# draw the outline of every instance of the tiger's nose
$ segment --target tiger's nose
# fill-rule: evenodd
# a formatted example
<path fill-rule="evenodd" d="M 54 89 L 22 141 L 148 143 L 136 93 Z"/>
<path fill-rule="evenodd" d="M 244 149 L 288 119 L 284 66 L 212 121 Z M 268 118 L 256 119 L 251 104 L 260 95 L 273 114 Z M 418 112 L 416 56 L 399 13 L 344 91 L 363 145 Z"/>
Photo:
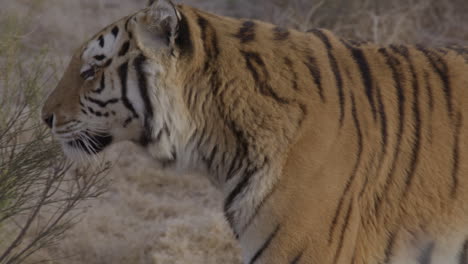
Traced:
<path fill-rule="evenodd" d="M 52 114 L 48 114 L 50 115 L 45 115 L 43 118 L 44 121 L 49 128 L 52 128 L 54 119 L 54 115 Z"/>

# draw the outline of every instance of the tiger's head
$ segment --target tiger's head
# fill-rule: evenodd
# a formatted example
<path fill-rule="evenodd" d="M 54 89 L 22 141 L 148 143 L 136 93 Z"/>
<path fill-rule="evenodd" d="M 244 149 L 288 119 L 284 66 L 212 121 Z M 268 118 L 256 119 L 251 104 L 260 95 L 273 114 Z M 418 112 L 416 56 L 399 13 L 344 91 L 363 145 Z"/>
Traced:
<path fill-rule="evenodd" d="M 147 8 L 113 23 L 81 46 L 71 59 L 70 63 L 58 85 L 45 102 L 42 112 L 42 118 L 51 129 L 54 136 L 61 144 L 68 157 L 75 159 L 95 155 L 116 142 L 129 140 L 145 146 L 156 140 L 161 142 L 156 155 L 163 159 L 171 160 L 175 154 L 167 139 L 175 136 L 169 132 L 168 123 L 176 126 L 183 123 L 175 112 L 180 113 L 183 109 L 179 107 L 178 90 L 176 83 L 171 81 L 171 75 L 179 53 L 177 42 L 180 21 L 183 19 L 176 7 L 168 0 L 150 1 Z"/>

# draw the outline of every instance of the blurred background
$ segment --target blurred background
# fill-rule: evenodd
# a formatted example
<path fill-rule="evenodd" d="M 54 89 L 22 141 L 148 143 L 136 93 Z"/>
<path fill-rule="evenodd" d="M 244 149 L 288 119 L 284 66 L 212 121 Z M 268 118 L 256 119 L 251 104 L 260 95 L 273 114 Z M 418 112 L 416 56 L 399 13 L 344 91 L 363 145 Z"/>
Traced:
<path fill-rule="evenodd" d="M 80 221 L 59 242 L 38 251 L 27 262 L 34 263 L 47 260 L 47 263 L 101 263 L 190 263 L 194 264 L 219 263 L 240 263 L 239 250 L 223 218 L 221 207 L 222 202 L 220 194 L 200 175 L 173 176 L 159 172 L 152 162 L 144 157 L 140 150 L 127 142 L 110 150 L 110 158 L 116 162 L 108 175 L 111 180 L 107 192 L 98 199 L 91 200 L 84 206 L 86 213 L 80 216 Z M 415 43 L 438 46 L 448 44 L 468 45 L 468 0 L 462 0 L 303 0 L 184 0 L 179 2 L 224 15 L 259 19 L 304 31 L 316 27 L 327 28 L 346 38 L 372 41 L 383 44 L 396 43 Z M 0 0 L 0 49 L 9 50 L 8 56 L 0 52 L 0 63 L 13 59 L 8 65 L 19 63 L 27 68 L 40 56 L 46 58 L 39 76 L 41 84 L 39 88 L 42 98 L 54 87 L 66 66 L 72 53 L 81 43 L 108 24 L 143 7 L 146 0 Z M 5 70 L 0 66 L 0 97 L 5 87 Z M 0 236 L 3 228 L 0 224 Z"/>

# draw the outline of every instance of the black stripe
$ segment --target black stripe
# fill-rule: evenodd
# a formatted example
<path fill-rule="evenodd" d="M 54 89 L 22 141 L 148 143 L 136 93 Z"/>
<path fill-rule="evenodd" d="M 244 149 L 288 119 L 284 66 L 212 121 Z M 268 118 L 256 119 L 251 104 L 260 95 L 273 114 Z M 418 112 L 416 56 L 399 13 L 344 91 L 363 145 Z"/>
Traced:
<path fill-rule="evenodd" d="M 210 82 L 210 86 L 212 90 L 212 94 L 214 98 L 219 98 L 220 92 L 221 91 L 226 90 L 227 83 L 222 81 L 219 75 L 218 70 L 216 67 L 212 67 L 212 73 L 209 80 Z M 221 112 L 223 111 L 218 111 Z"/>
<path fill-rule="evenodd" d="M 274 40 L 276 40 L 280 41 L 285 40 L 289 37 L 290 33 L 287 29 L 280 27 L 274 27 L 273 30 L 274 36 Z"/>
<path fill-rule="evenodd" d="M 304 104 L 298 103 L 300 109 L 302 114 L 300 118 L 299 119 L 298 123 L 298 127 L 301 127 L 305 118 L 306 117 L 308 113 L 308 109 L 306 105 Z"/>
<path fill-rule="evenodd" d="M 346 195 L 349 191 L 352 184 L 357 175 L 357 171 L 361 162 L 362 155 L 363 149 L 363 135 L 361 129 L 359 120 L 357 114 L 356 105 L 354 95 L 351 91 L 352 115 L 356 131 L 357 139 L 357 155 L 355 163 L 351 174 L 349 178 L 346 183 L 345 187 L 339 201 L 330 227 L 328 241 L 330 245 L 333 240 L 333 235 L 338 221 L 338 217 L 340 212 L 343 205 L 344 199 Z"/>
<path fill-rule="evenodd" d="M 86 80 L 95 76 L 96 72 L 96 67 L 91 67 L 90 69 L 83 71 L 85 72 L 80 73 L 80 77 L 84 79 L 85 80 Z"/>
<path fill-rule="evenodd" d="M 385 250 L 384 253 L 384 264 L 388 264 L 391 263 L 391 259 L 393 255 L 393 251 L 397 234 L 396 232 L 392 232 L 389 236 L 387 241 L 387 245 Z"/>
<path fill-rule="evenodd" d="M 172 136 L 171 135 L 171 133 L 167 125 L 165 123 L 163 129 L 163 130 L 168 137 Z"/>
<path fill-rule="evenodd" d="M 466 240 L 465 240 L 462 246 L 461 250 L 459 254 L 459 260 L 458 264 L 468 264 L 468 239 Z"/>
<path fill-rule="evenodd" d="M 184 14 L 181 13 L 181 18 L 177 26 L 177 36 L 175 40 L 175 44 L 179 47 L 180 50 L 182 55 L 189 55 L 193 54 L 193 45 L 190 30 L 189 23 L 188 25 L 187 19 Z"/>
<path fill-rule="evenodd" d="M 426 81 L 427 84 L 426 87 L 428 98 L 428 104 L 431 115 L 434 110 L 434 103 L 432 87 L 430 83 L 429 74 L 426 72 L 424 72 L 424 77 Z"/>
<path fill-rule="evenodd" d="M 243 43 L 251 42 L 251 41 L 255 40 L 255 28 L 256 24 L 252 21 L 247 21 L 243 22 L 242 26 L 239 30 L 239 32 L 235 35 L 234 36 L 240 39 L 240 42 Z"/>
<path fill-rule="evenodd" d="M 262 247 L 258 249 L 258 250 L 250 261 L 249 263 L 252 264 L 256 262 L 262 255 L 264 251 L 268 248 L 270 244 L 277 234 L 280 229 L 280 225 L 278 225 L 275 229 L 269 236 L 262 246 Z"/>
<path fill-rule="evenodd" d="M 386 49 L 382 48 L 378 50 L 384 57 L 388 66 L 391 70 L 396 90 L 397 97 L 398 101 L 398 121 L 397 139 L 394 152 L 393 159 L 391 166 L 386 178 L 386 181 L 383 188 L 383 192 L 379 200 L 383 202 L 386 195 L 389 190 L 389 186 L 393 181 L 393 177 L 395 173 L 396 167 L 397 162 L 401 148 L 402 136 L 404 132 L 405 109 L 404 108 L 406 98 L 403 91 L 402 82 L 404 78 L 397 69 L 397 67 L 400 63 L 399 61 L 388 53 Z M 376 213 L 379 214 L 380 212 L 380 207 L 376 207 Z"/>
<path fill-rule="evenodd" d="M 241 168 L 242 166 L 242 160 L 243 160 L 240 155 L 241 149 L 242 149 L 239 145 L 238 147 L 237 145 L 236 150 L 235 158 L 231 161 L 230 166 L 227 173 L 226 180 L 228 181 L 234 177 Z"/>
<path fill-rule="evenodd" d="M 93 108 L 89 107 L 87 107 L 87 109 L 91 114 L 95 115 L 96 112 L 95 112 Z"/>
<path fill-rule="evenodd" d="M 104 60 L 106 57 L 105 55 L 101 54 L 99 55 L 95 55 L 94 58 L 95 60 L 100 61 Z"/>
<path fill-rule="evenodd" d="M 327 51 L 328 56 L 330 63 L 335 79 L 336 82 L 339 101 L 340 107 L 340 114 L 339 121 L 340 127 L 343 125 L 345 112 L 345 98 L 343 88 L 343 82 L 341 74 L 339 70 L 338 64 L 336 59 L 332 52 L 332 46 L 329 39 L 328 38 L 325 33 L 320 30 L 316 29 L 310 31 L 316 36 L 325 44 Z"/>
<path fill-rule="evenodd" d="M 406 59 L 409 59 L 410 53 L 409 55 L 409 51 L 407 47 L 402 45 L 396 45 L 392 44 L 391 46 L 390 44 L 390 49 L 394 52 L 401 55 L 402 56 Z"/>
<path fill-rule="evenodd" d="M 268 200 L 274 193 L 276 190 L 278 186 L 278 184 L 275 184 L 260 202 L 255 207 L 254 212 L 249 218 L 246 222 L 246 223 L 242 229 L 239 233 L 241 235 L 244 233 L 251 224 L 258 214 L 261 209 Z"/>
<path fill-rule="evenodd" d="M 250 182 L 250 178 L 261 169 L 261 167 L 257 167 L 248 160 L 248 156 L 249 144 L 243 131 L 233 122 L 228 122 L 227 124 L 236 140 L 236 154 L 232 157 L 231 166 L 228 172 L 226 182 L 233 178 L 236 175 L 242 173 L 241 178 L 235 187 L 224 201 L 224 213 L 237 238 L 238 236 L 234 228 L 234 217 L 233 213 L 229 210 L 233 202 L 237 196 L 243 192 Z M 246 167 L 247 168 L 243 168 L 244 162 Z M 266 165 L 266 160 L 264 164 L 262 167 Z"/>
<path fill-rule="evenodd" d="M 328 56 L 331 64 L 332 70 L 334 74 L 337 86 L 337 89 L 340 107 L 340 115 L 339 120 L 340 128 L 343 124 L 345 115 L 345 100 L 343 88 L 343 82 L 338 66 L 336 59 L 333 55 L 330 49 L 328 52 Z"/>
<path fill-rule="evenodd" d="M 128 41 L 126 41 L 122 46 L 119 51 L 118 56 L 123 56 L 127 54 L 129 50 L 130 46 L 130 42 Z"/>
<path fill-rule="evenodd" d="M 213 26 L 203 17 L 199 16 L 198 19 L 198 24 L 200 28 L 201 32 L 201 37 L 203 41 L 203 45 L 206 56 L 205 66 L 204 67 L 205 71 L 208 71 L 209 67 L 214 65 L 218 57 L 220 52 L 219 50 L 219 46 L 216 32 Z M 215 66 L 211 68 L 216 68 Z"/>
<path fill-rule="evenodd" d="M 452 162 L 453 162 L 451 176 L 452 174 L 452 181 L 453 181 L 452 185 L 451 194 L 452 198 L 455 198 L 457 193 L 459 181 L 458 175 L 459 173 L 460 148 L 460 135 L 462 124 L 462 116 L 461 112 L 458 112 L 456 118 L 455 122 L 454 141 L 453 150 L 452 157 L 453 155 Z"/>
<path fill-rule="evenodd" d="M 289 71 L 292 75 L 292 79 L 291 77 L 292 83 L 292 88 L 296 91 L 300 90 L 299 89 L 297 81 L 298 79 L 298 75 L 296 71 L 294 69 L 293 63 L 289 58 L 285 57 L 284 60 L 285 63 L 288 68 Z"/>
<path fill-rule="evenodd" d="M 304 253 L 304 251 L 302 251 L 295 257 L 294 258 L 291 262 L 290 264 L 298 264 L 302 257 Z"/>
<path fill-rule="evenodd" d="M 113 60 L 112 61 L 112 57 L 111 59 L 107 60 L 103 66 L 101 67 L 106 68 L 111 65 Z"/>
<path fill-rule="evenodd" d="M 128 118 L 124 121 L 123 126 L 125 128 L 134 120 L 132 119 L 134 118 L 130 117 Z"/>
<path fill-rule="evenodd" d="M 240 181 L 231 192 L 226 199 L 224 203 L 224 208 L 225 216 L 227 220 L 234 232 L 237 239 L 239 235 L 235 230 L 235 221 L 233 212 L 230 209 L 236 197 L 242 193 L 247 187 L 250 183 L 250 180 L 255 173 L 257 173 L 258 169 L 259 168 L 253 167 L 255 168 L 250 168 L 245 171 Z"/>
<path fill-rule="evenodd" d="M 434 110 L 434 105 L 433 92 L 429 77 L 429 75 L 427 71 L 424 71 L 424 79 L 426 83 L 426 85 L 425 86 L 428 99 L 428 102 L 427 102 L 429 110 L 429 118 L 428 122 L 429 128 L 428 134 L 429 142 L 432 143 L 432 125 L 433 127 L 432 121 L 432 117 Z"/>
<path fill-rule="evenodd" d="M 308 56 L 306 61 L 304 63 L 308 69 L 310 74 L 313 78 L 315 85 L 317 86 L 318 92 L 322 102 L 323 102 L 327 101 L 324 95 L 323 90 L 321 83 L 321 75 L 318 65 L 317 67 L 317 62 L 315 58 L 311 56 Z"/>
<path fill-rule="evenodd" d="M 114 37 L 117 38 L 119 31 L 119 30 L 118 26 L 114 26 L 111 32 Z"/>
<path fill-rule="evenodd" d="M 105 88 L 105 74 L 103 71 L 100 82 L 100 87 L 96 90 L 93 91 L 93 93 L 100 94 Z"/>
<path fill-rule="evenodd" d="M 418 50 L 422 52 L 425 56 L 429 62 L 434 71 L 438 74 L 443 84 L 443 90 L 446 101 L 447 107 L 448 112 L 450 117 L 452 117 L 453 111 L 452 100 L 452 96 L 451 85 L 449 77 L 448 67 L 446 63 L 436 52 L 432 51 L 418 45 Z"/>
<path fill-rule="evenodd" d="M 426 82 L 426 87 L 428 99 L 428 105 L 431 116 L 434 110 L 434 102 L 432 85 L 431 85 L 429 76 L 428 72 L 425 71 L 424 74 L 424 78 Z M 432 121 L 432 118 L 431 119 Z"/>
<path fill-rule="evenodd" d="M 176 162 L 177 158 L 177 154 L 174 146 L 173 145 L 171 151 L 171 155 L 170 157 L 166 157 L 162 159 L 159 159 L 159 162 L 161 162 L 162 167 L 165 168 L 169 166 L 174 164 Z"/>
<path fill-rule="evenodd" d="M 193 98 L 193 102 L 190 104 L 192 105 L 196 104 L 194 103 L 205 102 L 204 98 L 203 97 L 204 94 L 199 90 L 198 89 L 196 90 L 192 88 L 193 94 L 194 94 L 192 98 Z M 201 100 L 199 99 L 200 97 L 204 99 Z M 193 88 L 193 85 L 189 85 L 192 86 Z"/>
<path fill-rule="evenodd" d="M 318 29 L 314 29 L 307 31 L 313 33 L 316 37 L 320 38 L 325 45 L 327 50 L 332 48 L 331 44 L 328 38 L 324 32 L 322 30 Z"/>
<path fill-rule="evenodd" d="M 92 108 L 88 106 L 87 109 L 91 114 L 96 115 L 96 111 Z"/>
<path fill-rule="evenodd" d="M 345 233 L 348 227 L 352 213 L 353 207 L 353 200 L 351 200 L 347 211 L 343 225 L 341 232 L 339 243 L 335 254 L 333 263 L 337 263 L 338 260 L 340 255 L 341 255 L 341 251 L 343 246 Z"/>
<path fill-rule="evenodd" d="M 152 119 L 154 114 L 152 105 L 149 94 L 148 87 L 147 78 L 145 74 L 144 66 L 147 60 L 147 59 L 144 55 L 140 54 L 135 58 L 134 62 L 134 66 L 135 68 L 138 81 L 138 85 L 140 92 L 144 105 L 145 112 L 149 119 Z"/>
<path fill-rule="evenodd" d="M 186 95 L 187 101 L 188 99 L 187 105 L 189 109 L 192 109 L 195 102 L 196 102 L 195 97 L 196 97 L 198 93 L 195 92 L 195 90 L 191 84 L 187 84 L 184 89 L 184 94 Z"/>
<path fill-rule="evenodd" d="M 210 52 L 209 51 L 209 47 L 208 49 L 206 44 L 207 40 L 207 27 L 209 23 L 206 19 L 200 16 L 198 16 L 197 22 L 201 32 L 201 38 L 204 43 L 203 45 L 205 50 L 207 57 Z"/>
<path fill-rule="evenodd" d="M 249 69 L 256 84 L 256 86 L 260 91 L 260 93 L 264 95 L 272 98 L 276 101 L 281 104 L 289 104 L 288 100 L 284 98 L 279 96 L 273 89 L 269 83 L 269 74 L 266 68 L 265 64 L 258 53 L 242 51 L 242 53 L 245 59 L 247 68 Z M 257 71 L 255 65 L 261 70 L 261 74 Z"/>
<path fill-rule="evenodd" d="M 414 67 L 411 60 L 409 52 L 406 47 L 402 46 L 397 47 L 392 45 L 392 49 L 396 52 L 401 55 L 403 59 L 406 59 L 410 70 L 412 80 L 413 96 L 413 102 L 412 107 L 414 126 L 413 143 L 411 149 L 410 167 L 407 173 L 403 195 L 404 199 L 406 197 L 410 188 L 415 175 L 416 168 L 419 162 L 419 155 L 421 144 L 421 119 L 419 105 L 419 84 Z"/>
<path fill-rule="evenodd" d="M 133 105 L 130 101 L 127 96 L 127 88 L 128 68 L 128 62 L 124 63 L 118 67 L 118 74 L 121 82 L 122 96 L 122 101 L 124 105 L 132 114 L 134 118 L 138 118 L 139 117 L 135 110 L 134 106 Z"/>
<path fill-rule="evenodd" d="M 347 47 L 350 49 L 352 56 L 354 60 L 358 66 L 360 71 L 362 80 L 364 85 L 366 95 L 370 104 L 372 113 L 374 120 L 376 120 L 376 114 L 377 112 L 374 100 L 373 92 L 373 88 L 371 72 L 369 65 L 362 50 L 357 48 L 351 48 Z"/>
<path fill-rule="evenodd" d="M 436 243 L 432 242 L 430 244 L 423 249 L 419 257 L 418 258 L 418 262 L 421 264 L 431 264 L 432 254 Z"/>
<path fill-rule="evenodd" d="M 382 151 L 380 154 L 378 161 L 376 170 L 375 175 L 380 175 L 380 171 L 382 168 L 384 159 L 387 153 L 388 141 L 388 136 L 387 119 L 385 107 L 383 101 L 383 100 L 379 86 L 376 86 L 376 90 L 378 109 L 378 113 L 380 117 L 381 139 Z M 359 197 L 362 197 L 365 192 L 367 186 L 369 182 L 369 174 L 366 174 L 365 182 L 364 183 L 362 187 L 360 192 Z"/>
<path fill-rule="evenodd" d="M 119 100 L 118 98 L 114 98 L 106 101 L 102 101 L 91 97 L 85 96 L 85 99 L 90 102 L 95 104 L 102 108 L 106 107 L 109 104 L 114 104 L 119 102 Z"/>
<path fill-rule="evenodd" d="M 132 18 L 133 17 L 129 17 L 126 21 L 124 27 L 125 31 L 128 32 L 129 32 L 128 27 L 129 24 Z"/>
<path fill-rule="evenodd" d="M 98 40 L 100 47 L 102 47 L 103 49 L 105 42 L 103 35 L 100 35 L 98 39 Z"/>
<path fill-rule="evenodd" d="M 147 145 L 152 141 L 153 133 L 153 127 L 152 127 L 154 112 L 151 100 L 149 95 L 147 79 L 144 69 L 144 65 L 147 59 L 144 55 L 140 54 L 135 59 L 133 63 L 136 73 L 138 82 L 138 86 L 143 103 L 144 107 L 144 132 L 140 140 L 143 146 Z"/>
<path fill-rule="evenodd" d="M 201 149 L 202 146 L 206 145 L 206 141 L 210 138 L 210 135 L 207 130 L 207 126 L 205 125 L 206 126 L 201 126 L 200 137 L 198 137 L 197 146 L 196 144 L 196 149 Z M 204 104 L 203 106 L 202 104 L 202 112 L 205 113 L 205 112 L 203 109 Z M 201 154 L 201 155 L 203 159 L 203 154 Z"/>
<path fill-rule="evenodd" d="M 211 169 L 211 168 L 213 164 L 214 158 L 215 158 L 217 153 L 218 153 L 218 146 L 215 146 L 211 151 L 207 158 L 204 159 L 204 160 L 206 163 L 208 168 Z"/>
<path fill-rule="evenodd" d="M 159 142 L 161 139 L 164 131 L 164 127 L 160 129 L 156 134 L 156 135 L 154 139 L 156 142 Z"/>

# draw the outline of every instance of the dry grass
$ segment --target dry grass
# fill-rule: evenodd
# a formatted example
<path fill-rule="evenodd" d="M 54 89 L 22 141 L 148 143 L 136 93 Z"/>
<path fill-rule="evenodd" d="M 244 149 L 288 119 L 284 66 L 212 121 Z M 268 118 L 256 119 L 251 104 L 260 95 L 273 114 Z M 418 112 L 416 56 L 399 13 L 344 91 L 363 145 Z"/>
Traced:
<path fill-rule="evenodd" d="M 112 182 L 110 191 L 100 200 L 89 204 L 89 210 L 78 226 L 58 246 L 42 252 L 33 260 L 55 259 L 54 263 L 194 263 L 240 263 L 239 252 L 221 213 L 221 196 L 204 178 L 196 175 L 175 176 L 160 173 L 135 147 L 125 144 L 110 151 L 114 161 L 120 152 L 125 152 L 117 162 L 110 175 Z M 449 43 L 468 44 L 468 3 L 464 0 L 439 1 L 435 0 L 355 1 L 333 0 L 187 0 L 181 2 L 226 15 L 261 19 L 304 30 L 314 27 L 330 28 L 345 37 L 371 40 L 381 43 L 395 42 L 444 44 Z M 21 37 L 29 56 L 40 53 L 45 43 L 53 52 L 53 56 L 64 66 L 72 52 L 81 42 L 109 23 L 142 7 L 146 0 L 76 0 L 72 1 L 54 0 L 0 0 L 0 16 L 7 14 L 26 14 L 31 23 L 26 34 Z M 59 76 L 64 67 L 57 69 Z M 50 88 L 55 85 L 51 81 Z"/>
<path fill-rule="evenodd" d="M 39 114 L 42 103 L 41 91 L 44 85 L 53 79 L 54 64 L 46 57 L 47 49 L 41 49 L 27 56 L 28 52 L 21 41 L 28 26 L 28 21 L 12 14 L 0 17 L 0 98 L 0 234 L 0 263 L 12 264 L 23 263 L 26 258 L 39 250 L 59 242 L 63 234 L 72 227 L 80 213 L 79 207 L 82 202 L 99 196 L 105 189 L 106 178 L 104 174 L 90 172 L 85 178 L 78 174 L 68 174 L 69 163 L 63 155 L 60 146 L 52 143 L 50 133 L 43 124 Z"/>

